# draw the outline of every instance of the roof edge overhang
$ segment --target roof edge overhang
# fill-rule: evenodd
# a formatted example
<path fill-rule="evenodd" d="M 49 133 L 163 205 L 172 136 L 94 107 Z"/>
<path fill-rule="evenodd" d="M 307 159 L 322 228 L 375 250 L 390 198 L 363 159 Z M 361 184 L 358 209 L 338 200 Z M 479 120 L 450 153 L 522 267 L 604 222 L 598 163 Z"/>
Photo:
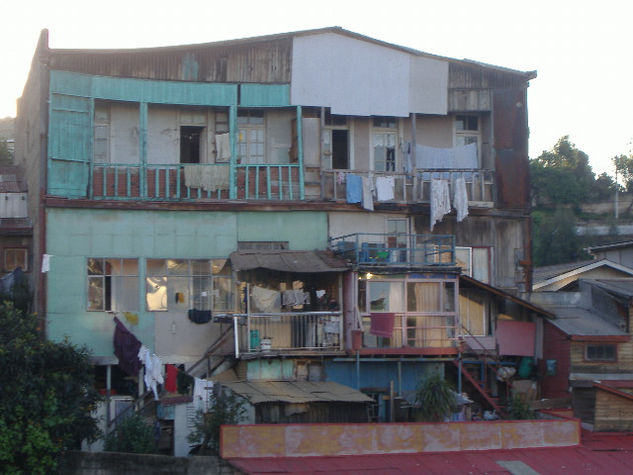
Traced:
<path fill-rule="evenodd" d="M 460 280 L 481 288 L 481 289 L 512 301 L 529 310 L 540 314 L 551 319 L 555 319 L 555 315 L 550 312 L 527 301 L 510 293 L 492 286 L 484 283 L 466 275 L 463 274 L 459 276 Z"/>
<path fill-rule="evenodd" d="M 615 343 L 626 342 L 630 341 L 630 335 L 584 335 L 568 334 L 571 341 L 584 342 L 591 342 L 602 343 L 611 342 Z M 558 328 L 565 333 L 567 333 L 559 327 Z"/>

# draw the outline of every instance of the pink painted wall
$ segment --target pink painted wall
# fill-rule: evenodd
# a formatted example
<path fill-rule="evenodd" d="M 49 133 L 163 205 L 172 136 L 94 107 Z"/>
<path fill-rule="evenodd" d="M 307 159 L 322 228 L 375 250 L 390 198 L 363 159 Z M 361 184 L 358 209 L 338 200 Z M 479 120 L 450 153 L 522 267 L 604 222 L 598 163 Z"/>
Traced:
<path fill-rule="evenodd" d="M 437 452 L 468 450 L 486 450 L 522 448 L 574 446 L 580 444 L 580 425 L 578 420 L 567 420 L 503 421 L 439 423 L 335 424 L 242 425 L 222 426 L 221 431 L 221 457 L 226 458 L 326 456 L 396 453 Z"/>

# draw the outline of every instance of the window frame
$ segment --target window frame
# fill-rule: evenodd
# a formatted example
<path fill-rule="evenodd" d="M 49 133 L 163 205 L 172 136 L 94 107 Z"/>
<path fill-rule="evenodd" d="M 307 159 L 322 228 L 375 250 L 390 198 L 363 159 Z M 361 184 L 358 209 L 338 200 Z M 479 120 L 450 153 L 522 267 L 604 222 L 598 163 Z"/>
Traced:
<path fill-rule="evenodd" d="M 100 257 L 87 257 L 86 262 L 86 312 L 139 312 L 139 304 L 138 299 L 139 295 L 138 288 L 140 271 L 138 258 Z M 125 279 L 136 278 L 137 285 L 135 291 L 134 297 L 135 306 L 131 308 L 114 308 L 115 299 L 112 298 L 117 285 L 115 281 Z M 103 283 L 101 287 L 101 300 L 102 304 L 101 308 L 91 308 L 91 286 L 90 281 L 96 279 L 101 279 Z M 99 274 L 90 273 L 90 260 L 101 261 L 103 273 Z M 107 273 L 107 265 L 108 261 L 119 261 L 120 274 Z M 135 262 L 136 274 L 127 274 L 124 270 L 127 266 L 124 261 Z M 121 289 L 127 289 L 127 286 L 121 285 Z"/>
<path fill-rule="evenodd" d="M 616 363 L 618 360 L 618 343 L 586 343 L 584 346 L 583 357 L 585 362 L 601 362 Z M 613 358 L 603 357 L 589 357 L 589 351 L 590 347 L 601 348 L 613 348 Z"/>
<path fill-rule="evenodd" d="M 238 163 L 244 165 L 265 164 L 267 152 L 266 149 L 266 114 L 264 109 L 250 108 L 252 109 L 239 109 L 237 115 L 237 136 L 236 145 L 237 151 L 236 156 Z M 251 155 L 250 150 L 252 145 L 261 145 L 262 152 L 261 155 L 257 154 Z M 260 143 L 257 139 L 251 143 L 251 130 L 256 133 L 261 132 L 262 140 Z M 261 123 L 258 121 L 251 121 L 251 119 L 260 118 L 261 112 Z M 246 122 L 241 122 L 239 118 L 246 118 Z M 241 153 L 244 149 L 245 154 Z M 253 162 L 253 157 L 256 158 Z"/>
<path fill-rule="evenodd" d="M 3 272 L 12 272 L 19 267 L 21 268 L 23 272 L 29 272 L 29 264 L 28 266 L 29 258 L 29 252 L 28 248 L 24 247 L 7 247 L 3 249 Z M 7 264 L 7 251 L 22 251 L 24 256 L 23 260 L 24 266 L 20 265 L 10 268 Z"/>
<path fill-rule="evenodd" d="M 400 155 L 398 149 L 399 142 L 400 122 L 397 117 L 390 117 L 374 116 L 371 120 L 370 143 L 371 162 L 373 171 L 381 173 L 395 173 L 399 171 Z M 379 160 L 376 159 L 376 147 L 375 142 L 377 136 L 382 136 L 384 142 L 387 137 L 393 137 L 393 159 L 389 158 L 387 149 L 391 147 L 383 146 L 385 152 L 385 156 Z M 393 121 L 393 126 L 376 122 L 381 120 L 388 122 Z M 384 169 L 377 169 L 377 163 L 384 163 Z"/>
<path fill-rule="evenodd" d="M 480 168 L 481 166 L 481 147 L 482 137 L 481 116 L 477 114 L 471 114 L 466 113 L 462 114 L 455 114 L 453 122 L 453 131 L 454 129 L 453 137 L 454 147 L 461 146 L 458 142 L 459 139 L 464 139 L 464 141 L 474 138 L 477 148 L 477 161 Z M 458 128 L 458 123 L 461 118 L 470 119 L 475 118 L 477 126 L 476 129 L 464 128 L 462 129 Z M 463 146 L 467 145 L 469 144 L 464 142 Z"/>

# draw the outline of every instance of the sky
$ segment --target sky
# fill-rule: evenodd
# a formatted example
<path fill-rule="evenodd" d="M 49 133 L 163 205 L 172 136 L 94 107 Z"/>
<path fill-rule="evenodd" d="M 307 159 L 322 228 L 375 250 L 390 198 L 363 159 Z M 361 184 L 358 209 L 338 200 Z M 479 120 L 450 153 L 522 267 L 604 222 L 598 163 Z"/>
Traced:
<path fill-rule="evenodd" d="M 633 81 L 633 52 L 630 33 L 633 3 L 620 0 L 533 0 L 529 2 L 512 0 L 435 0 L 389 1 L 323 0 L 308 2 L 297 0 L 243 0 L 239 1 L 193 0 L 170 2 L 163 0 L 110 0 L 100 3 L 72 0 L 3 0 L 0 5 L 0 55 L 2 62 L 0 77 L 0 118 L 16 115 L 16 99 L 21 96 L 40 31 L 46 27 L 49 31 L 49 43 L 52 48 L 132 48 L 201 43 L 335 26 L 384 41 L 439 55 L 460 59 L 465 58 L 523 71 L 537 70 L 538 77 L 530 82 L 528 101 L 530 132 L 530 157 L 535 158 L 544 150 L 550 150 L 562 135 L 569 135 L 571 142 L 589 155 L 594 172 L 613 174 L 612 156 L 631 153 L 633 134 L 633 94 L 626 93 Z"/>

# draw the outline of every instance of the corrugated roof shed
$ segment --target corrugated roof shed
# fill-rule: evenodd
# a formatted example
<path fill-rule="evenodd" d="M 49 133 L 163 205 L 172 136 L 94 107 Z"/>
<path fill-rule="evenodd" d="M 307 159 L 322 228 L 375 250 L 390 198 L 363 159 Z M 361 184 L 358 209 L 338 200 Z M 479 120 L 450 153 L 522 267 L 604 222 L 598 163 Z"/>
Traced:
<path fill-rule="evenodd" d="M 227 382 L 221 383 L 249 401 L 252 405 L 268 402 L 302 403 L 319 402 L 357 402 L 361 403 L 374 401 L 370 397 L 358 391 L 335 382 L 285 381 L 242 381 L 240 382 Z"/>

